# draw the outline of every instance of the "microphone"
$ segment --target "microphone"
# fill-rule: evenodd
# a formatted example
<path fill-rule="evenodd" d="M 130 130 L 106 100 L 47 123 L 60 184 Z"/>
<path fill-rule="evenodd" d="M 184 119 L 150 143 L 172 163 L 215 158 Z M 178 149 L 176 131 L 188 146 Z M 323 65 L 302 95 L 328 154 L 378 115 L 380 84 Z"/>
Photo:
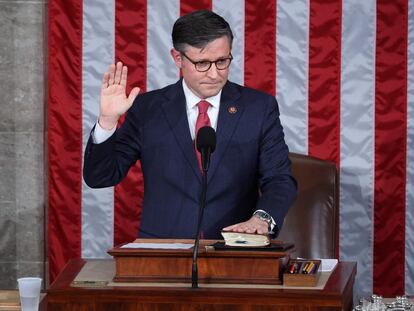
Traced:
<path fill-rule="evenodd" d="M 216 146 L 216 134 L 213 128 L 205 126 L 200 128 L 197 134 L 196 141 L 196 146 L 201 155 L 201 161 L 203 174 L 202 175 L 202 189 L 200 197 L 199 208 L 199 213 L 198 217 L 197 230 L 193 250 L 192 277 L 192 288 L 198 288 L 198 268 L 197 264 L 198 252 L 200 236 L 201 227 L 206 200 L 207 184 L 207 173 L 209 168 L 209 164 L 211 155 L 214 151 Z"/>
<path fill-rule="evenodd" d="M 216 136 L 215 132 L 213 128 L 209 126 L 204 126 L 199 129 L 196 140 L 196 149 L 200 152 L 201 156 L 201 161 L 203 173 L 204 172 L 208 171 L 211 153 L 213 153 L 215 149 L 216 145 Z"/>

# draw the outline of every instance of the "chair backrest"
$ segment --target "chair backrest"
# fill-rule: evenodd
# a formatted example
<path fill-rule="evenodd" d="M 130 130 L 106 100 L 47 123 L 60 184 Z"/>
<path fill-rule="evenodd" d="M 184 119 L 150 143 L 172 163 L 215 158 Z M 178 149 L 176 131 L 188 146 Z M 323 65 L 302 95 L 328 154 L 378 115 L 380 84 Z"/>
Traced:
<path fill-rule="evenodd" d="M 290 209 L 286 217 L 281 231 L 277 239 L 294 243 L 296 247 L 296 251 L 293 255 L 298 257 L 309 258 L 338 258 L 338 238 L 339 230 L 338 226 L 339 214 L 339 189 L 338 172 L 335 164 L 331 162 L 300 154 L 290 153 L 289 157 L 292 163 L 292 173 L 298 184 L 298 195 L 296 201 Z"/>

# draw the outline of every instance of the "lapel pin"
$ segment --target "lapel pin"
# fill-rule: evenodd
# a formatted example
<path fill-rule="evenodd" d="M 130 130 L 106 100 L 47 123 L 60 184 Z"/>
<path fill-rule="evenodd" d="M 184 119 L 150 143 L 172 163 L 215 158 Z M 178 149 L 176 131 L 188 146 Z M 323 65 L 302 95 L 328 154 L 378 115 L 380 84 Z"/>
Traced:
<path fill-rule="evenodd" d="M 237 113 L 237 108 L 234 106 L 232 106 L 228 108 L 228 112 L 231 114 L 233 114 Z"/>

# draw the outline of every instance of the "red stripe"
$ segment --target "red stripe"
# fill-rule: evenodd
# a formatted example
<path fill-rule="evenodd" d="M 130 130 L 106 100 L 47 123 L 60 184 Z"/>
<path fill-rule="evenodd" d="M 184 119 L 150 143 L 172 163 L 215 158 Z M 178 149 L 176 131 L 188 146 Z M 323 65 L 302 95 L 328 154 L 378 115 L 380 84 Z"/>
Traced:
<path fill-rule="evenodd" d="M 67 261 L 71 258 L 79 258 L 81 254 L 81 199 L 82 163 L 82 58 L 82 0 L 67 1 L 63 0 L 54 0 L 49 2 L 48 73 L 49 88 L 48 97 L 48 248 L 49 271 L 50 283 L 54 280 Z"/>
<path fill-rule="evenodd" d="M 275 51 L 276 47 L 276 1 L 260 0 L 256 1 L 245 1 L 245 42 L 244 85 L 255 88 L 274 95 L 276 91 L 275 81 L 276 77 L 276 55 Z"/>
<path fill-rule="evenodd" d="M 180 16 L 193 12 L 193 11 L 205 9 L 212 10 L 212 0 L 200 0 L 196 1 L 192 0 L 181 0 L 180 3 Z"/>
<path fill-rule="evenodd" d="M 407 51 L 408 5 L 407 0 L 397 0 L 393 1 L 379 0 L 377 5 L 376 79 L 375 116 L 375 161 L 374 214 L 374 246 L 373 289 L 375 293 L 389 297 L 404 294 L 405 290 L 404 282 L 405 254 L 405 203 L 406 169 L 407 89 Z"/>
<path fill-rule="evenodd" d="M 339 165 L 340 159 L 340 82 L 341 60 L 341 24 L 342 10 L 341 1 L 337 0 L 316 0 L 310 1 L 309 66 L 309 96 L 308 119 L 308 137 L 309 141 L 308 150 L 309 154 L 324 159 L 333 161 Z"/>
<path fill-rule="evenodd" d="M 147 59 L 146 52 L 147 48 L 146 44 L 147 28 L 147 0 L 135 0 L 133 1 L 116 1 L 116 13 L 115 21 L 116 25 L 115 34 L 115 50 L 116 60 L 121 60 L 124 64 L 128 66 L 128 94 L 133 85 L 141 88 L 141 92 L 144 92 L 146 88 L 146 67 Z M 141 211 L 143 196 L 143 179 L 140 164 L 138 163 L 131 168 L 126 178 L 119 184 L 115 188 L 114 237 L 114 245 L 134 240 L 137 236 L 141 215 Z"/>

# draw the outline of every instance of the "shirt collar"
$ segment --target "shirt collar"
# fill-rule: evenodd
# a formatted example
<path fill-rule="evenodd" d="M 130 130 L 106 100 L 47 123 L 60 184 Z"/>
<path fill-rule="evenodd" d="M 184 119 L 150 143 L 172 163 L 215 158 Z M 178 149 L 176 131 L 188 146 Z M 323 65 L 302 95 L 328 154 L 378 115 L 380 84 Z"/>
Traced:
<path fill-rule="evenodd" d="M 221 89 L 217 95 L 208 98 L 202 99 L 195 95 L 190 89 L 187 85 L 184 79 L 182 79 L 183 83 L 183 89 L 185 96 L 186 100 L 187 110 L 194 108 L 201 100 L 205 100 L 209 102 L 213 107 L 218 109 L 220 104 L 220 100 L 222 89 Z"/>

